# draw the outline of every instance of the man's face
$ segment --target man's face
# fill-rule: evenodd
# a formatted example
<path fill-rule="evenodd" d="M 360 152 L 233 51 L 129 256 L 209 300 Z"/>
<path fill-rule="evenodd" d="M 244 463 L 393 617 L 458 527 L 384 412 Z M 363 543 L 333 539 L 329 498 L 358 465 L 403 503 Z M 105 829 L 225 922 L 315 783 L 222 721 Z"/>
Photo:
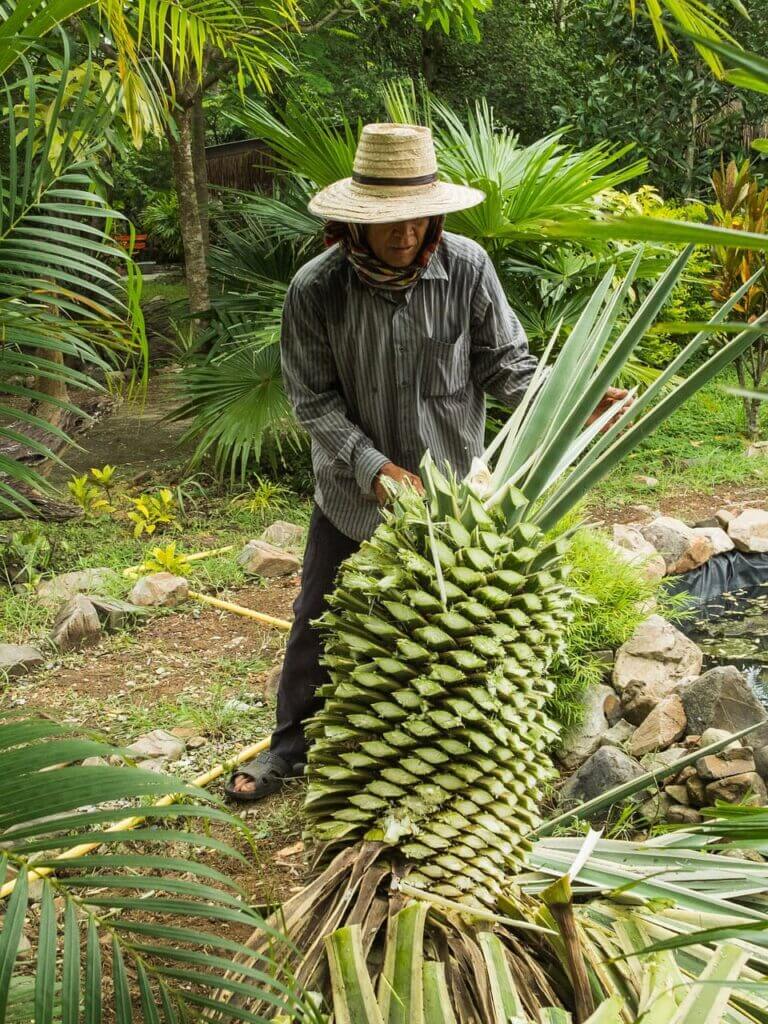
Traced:
<path fill-rule="evenodd" d="M 399 268 L 410 266 L 415 260 L 423 244 L 429 221 L 428 216 L 416 219 L 380 224 L 368 224 L 365 228 L 367 243 L 377 258 L 389 266 Z"/>

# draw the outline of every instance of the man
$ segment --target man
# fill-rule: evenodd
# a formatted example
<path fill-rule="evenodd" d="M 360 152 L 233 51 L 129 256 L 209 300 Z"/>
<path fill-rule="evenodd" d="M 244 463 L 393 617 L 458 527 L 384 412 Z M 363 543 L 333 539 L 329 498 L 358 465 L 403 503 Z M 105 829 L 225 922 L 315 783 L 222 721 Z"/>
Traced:
<path fill-rule="evenodd" d="M 311 438 L 316 490 L 298 598 L 277 695 L 277 723 L 270 750 L 237 770 L 227 786 L 227 794 L 239 801 L 259 800 L 302 772 L 307 753 L 302 724 L 316 709 L 315 690 L 329 678 L 320 664 L 321 640 L 311 622 L 323 613 L 340 564 L 375 531 L 390 482 L 409 481 L 420 490 L 418 466 L 427 447 L 439 466 L 446 461 L 462 476 L 484 448 L 485 393 L 514 408 L 524 393 L 536 366 L 523 329 L 508 304 L 490 259 L 479 244 L 442 230 L 445 214 L 474 206 L 485 198 L 479 190 L 439 181 L 431 134 L 428 128 L 389 124 L 365 125 L 356 153 L 353 176 L 325 188 L 309 203 L 309 210 L 326 220 L 328 250 L 302 267 L 291 283 L 285 301 L 281 343 L 284 382 L 298 418 Z M 603 405 L 625 393 L 611 390 Z"/>

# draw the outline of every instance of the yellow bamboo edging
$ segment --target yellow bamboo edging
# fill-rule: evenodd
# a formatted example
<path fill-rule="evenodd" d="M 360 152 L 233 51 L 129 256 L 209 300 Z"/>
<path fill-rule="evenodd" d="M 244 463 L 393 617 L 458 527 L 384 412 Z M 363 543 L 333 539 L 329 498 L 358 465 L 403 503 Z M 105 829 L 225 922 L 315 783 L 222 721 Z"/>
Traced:
<path fill-rule="evenodd" d="M 270 746 L 270 736 L 245 748 L 236 754 L 232 762 L 222 762 L 192 780 L 190 784 L 202 788 L 219 778 L 227 769 L 235 767 L 255 757 Z M 80 858 L 102 846 L 98 841 L 77 846 L 56 856 L 55 860 L 68 860 Z M 129 831 L 146 821 L 146 816 L 139 815 L 122 819 L 105 829 L 105 833 Z M 38 869 L 31 868 L 27 873 L 28 882 L 54 874 L 56 867 L 42 867 Z M 149 806 L 154 808 L 169 806 L 175 803 L 180 794 L 168 794 Z M 0 888 L 0 899 L 7 897 L 14 889 L 17 879 L 13 879 Z"/>
<path fill-rule="evenodd" d="M 274 617 L 239 605 L 190 590 L 188 596 L 198 601 L 212 606 L 216 608 L 246 617 L 287 632 L 291 629 L 292 623 L 288 620 Z"/>

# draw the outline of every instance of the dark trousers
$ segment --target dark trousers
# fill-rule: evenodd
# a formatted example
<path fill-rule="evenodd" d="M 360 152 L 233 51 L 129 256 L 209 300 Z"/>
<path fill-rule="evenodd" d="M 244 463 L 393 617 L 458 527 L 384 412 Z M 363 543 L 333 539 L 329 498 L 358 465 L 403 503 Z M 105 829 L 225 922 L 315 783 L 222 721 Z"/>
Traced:
<path fill-rule="evenodd" d="M 329 680 L 328 671 L 320 665 L 322 646 L 320 635 L 309 623 L 320 616 L 327 607 L 327 596 L 331 592 L 340 564 L 361 545 L 341 533 L 315 505 L 310 522 L 303 566 L 300 592 L 293 606 L 295 616 L 288 641 L 277 694 L 277 723 L 271 739 L 271 750 L 292 763 L 303 762 L 306 758 L 306 744 L 302 723 L 318 710 L 321 702 L 315 695 L 317 688 Z"/>

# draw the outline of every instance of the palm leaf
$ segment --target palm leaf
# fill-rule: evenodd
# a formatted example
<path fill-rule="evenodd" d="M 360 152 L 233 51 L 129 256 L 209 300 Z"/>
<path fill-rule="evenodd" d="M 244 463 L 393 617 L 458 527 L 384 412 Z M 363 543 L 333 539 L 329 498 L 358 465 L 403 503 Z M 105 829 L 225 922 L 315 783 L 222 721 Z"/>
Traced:
<path fill-rule="evenodd" d="M 193 1013 L 203 999 L 215 1010 L 224 1006 L 224 997 L 217 994 L 235 959 L 248 953 L 246 946 L 227 935 L 232 927 L 266 927 L 249 906 L 245 895 L 226 873 L 200 859 L 178 857 L 176 846 L 198 840 L 204 849 L 213 837 L 195 836 L 194 827 L 212 820 L 242 830 L 240 823 L 218 808 L 210 794 L 172 778 L 134 768 L 62 766 L 61 757 L 82 756 L 94 744 L 61 727 L 13 717 L 0 725 L 0 779 L 4 780 L 0 826 L 3 854 L 0 864 L 0 885 L 10 880 L 0 891 L 7 901 L 0 937 L 0 1019 L 11 1005 L 25 1005 L 30 997 L 25 984 L 32 978 L 35 1021 L 49 1022 L 60 1016 L 64 1024 L 77 1021 L 81 1006 L 86 1020 L 96 1024 L 110 1016 L 127 1022 L 137 1010 L 132 977 L 137 977 L 142 1020 L 155 1024 L 161 1005 L 174 1017 Z M 279 1012 L 298 1012 L 303 1005 L 290 977 L 267 959 L 244 971 L 239 993 L 267 1004 Z M 175 808 L 141 807 L 141 815 L 175 817 L 182 827 L 167 825 L 119 834 L 92 827 L 121 820 L 136 802 L 166 794 L 179 794 L 185 805 Z M 40 890 L 32 967 L 16 961 L 26 916 L 31 908 L 28 876 Z M 227 842 L 213 839 L 218 856 L 230 862 L 245 860 Z M 83 841 L 107 844 L 103 852 L 77 855 Z M 249 1013 L 227 1006 L 227 1015 L 236 1020 L 251 1020 Z M 45 856 L 45 849 L 58 848 L 58 857 Z M 270 939 L 279 947 L 283 939 L 273 932 Z M 63 873 L 45 875 L 47 868 Z M 39 818 L 41 806 L 49 813 Z"/>

